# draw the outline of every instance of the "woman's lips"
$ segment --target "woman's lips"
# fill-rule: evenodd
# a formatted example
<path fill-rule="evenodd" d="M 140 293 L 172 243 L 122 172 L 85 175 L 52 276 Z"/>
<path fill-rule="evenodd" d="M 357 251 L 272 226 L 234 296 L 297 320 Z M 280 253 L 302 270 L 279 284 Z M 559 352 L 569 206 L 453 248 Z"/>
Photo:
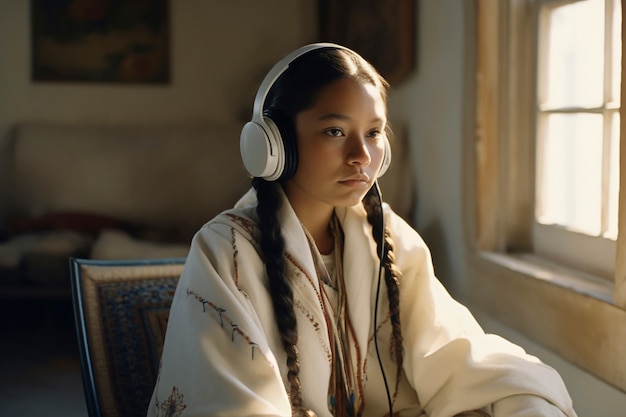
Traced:
<path fill-rule="evenodd" d="M 360 175 L 358 176 L 351 177 L 338 181 L 342 184 L 351 187 L 356 187 L 360 188 L 365 187 L 369 184 L 369 177 L 364 175 Z"/>

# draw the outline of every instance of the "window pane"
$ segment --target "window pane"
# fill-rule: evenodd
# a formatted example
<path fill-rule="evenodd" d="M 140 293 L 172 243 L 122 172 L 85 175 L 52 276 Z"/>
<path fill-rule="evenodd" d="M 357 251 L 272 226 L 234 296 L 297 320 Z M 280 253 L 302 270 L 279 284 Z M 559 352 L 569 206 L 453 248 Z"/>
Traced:
<path fill-rule="evenodd" d="M 619 166 L 620 122 L 620 118 L 619 113 L 614 113 L 611 119 L 612 128 L 610 142 L 610 159 L 608 193 L 608 211 L 607 230 L 604 237 L 617 240 L 618 212 L 619 174 Z"/>
<path fill-rule="evenodd" d="M 597 107 L 603 104 L 604 56 L 604 0 L 587 0 L 554 8 L 549 13 L 549 19 L 547 39 L 548 45 L 547 63 L 546 104 L 549 108 L 560 107 Z"/>
<path fill-rule="evenodd" d="M 602 186 L 602 140 L 603 128 L 601 115 L 577 113 L 579 114 L 553 114 L 546 117 L 545 133 L 538 144 L 537 211 L 537 221 L 544 224 L 555 224 L 593 235 L 599 235 L 601 230 Z"/>
<path fill-rule="evenodd" d="M 622 48 L 621 41 L 621 1 L 615 0 L 614 3 L 614 8 L 612 32 L 612 67 L 611 72 L 612 76 L 611 85 L 611 93 L 612 95 L 611 100 L 619 103 L 620 99 L 621 79 L 621 58 L 622 54 L 621 52 Z"/>

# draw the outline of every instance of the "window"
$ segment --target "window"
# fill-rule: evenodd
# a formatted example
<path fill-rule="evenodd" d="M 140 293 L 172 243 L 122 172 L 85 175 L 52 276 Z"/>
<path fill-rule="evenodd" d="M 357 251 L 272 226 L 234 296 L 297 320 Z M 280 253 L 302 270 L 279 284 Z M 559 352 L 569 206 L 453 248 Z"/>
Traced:
<path fill-rule="evenodd" d="M 538 2 L 536 115 L 535 210 L 533 234 L 533 247 L 535 253 L 593 273 L 600 277 L 612 279 L 616 250 L 619 178 L 619 120 L 621 65 L 621 4 L 619 0 L 545 1 Z"/>
<path fill-rule="evenodd" d="M 467 300 L 591 373 L 626 391 L 626 368 L 622 358 L 626 356 L 626 253 L 626 192 L 619 193 L 619 180 L 626 185 L 626 157 L 620 158 L 619 141 L 626 124 L 620 113 L 623 46 L 621 31 L 622 10 L 619 0 L 475 0 L 474 36 L 470 46 L 475 46 L 474 71 L 475 89 L 472 123 L 467 135 L 467 229 L 469 233 Z M 576 15 L 585 22 L 582 29 L 574 23 Z"/>

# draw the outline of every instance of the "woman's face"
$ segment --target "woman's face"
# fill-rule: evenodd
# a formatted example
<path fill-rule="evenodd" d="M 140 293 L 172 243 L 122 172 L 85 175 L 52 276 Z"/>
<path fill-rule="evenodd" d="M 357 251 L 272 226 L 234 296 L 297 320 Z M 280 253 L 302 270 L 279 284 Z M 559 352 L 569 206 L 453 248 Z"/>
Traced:
<path fill-rule="evenodd" d="M 312 107 L 297 114 L 295 119 L 298 154 L 298 166 L 295 175 L 284 184 L 285 192 L 296 212 L 300 214 L 301 210 L 322 210 L 338 206 L 347 207 L 358 204 L 375 181 L 383 160 L 386 121 L 386 107 L 379 91 L 374 85 L 349 78 L 344 78 L 333 82 L 321 91 Z"/>

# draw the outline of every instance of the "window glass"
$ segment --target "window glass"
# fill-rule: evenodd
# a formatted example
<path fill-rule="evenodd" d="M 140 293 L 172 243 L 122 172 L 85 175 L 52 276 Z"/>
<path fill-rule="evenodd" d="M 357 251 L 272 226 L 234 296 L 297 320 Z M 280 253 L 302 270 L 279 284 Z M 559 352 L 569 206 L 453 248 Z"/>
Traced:
<path fill-rule="evenodd" d="M 541 179 L 537 185 L 538 198 L 537 211 L 537 220 L 544 224 L 555 224 L 593 235 L 599 235 L 601 226 L 602 188 L 602 115 L 578 113 L 576 114 L 551 114 L 546 117 L 544 140 L 539 143 L 539 169 Z"/>
<path fill-rule="evenodd" d="M 604 57 L 604 0 L 587 0 L 549 9 L 548 29 L 545 38 L 547 49 L 547 94 L 545 104 L 548 108 L 559 107 L 597 107 L 603 104 Z"/>
<path fill-rule="evenodd" d="M 619 192 L 619 156 L 620 152 L 619 148 L 620 138 L 620 114 L 615 111 L 612 115 L 611 122 L 612 127 L 611 131 L 610 150 L 609 149 L 610 157 L 609 179 L 608 192 L 608 214 L 606 231 L 604 237 L 614 240 L 617 240 L 618 226 L 618 210 L 619 206 L 618 202 Z"/>

